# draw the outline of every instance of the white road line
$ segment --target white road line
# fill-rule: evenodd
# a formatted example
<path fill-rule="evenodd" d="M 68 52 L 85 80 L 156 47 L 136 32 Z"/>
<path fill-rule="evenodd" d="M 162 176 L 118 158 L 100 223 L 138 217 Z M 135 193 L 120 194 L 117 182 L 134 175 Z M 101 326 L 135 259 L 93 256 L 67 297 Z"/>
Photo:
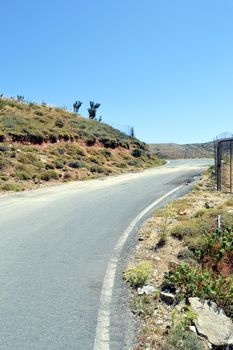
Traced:
<path fill-rule="evenodd" d="M 96 331 L 94 346 L 94 350 L 110 350 L 110 315 L 112 295 L 114 284 L 115 277 L 117 266 L 121 251 L 128 237 L 135 227 L 145 215 L 149 212 L 157 205 L 165 199 L 183 187 L 183 185 L 181 185 L 172 190 L 152 203 L 141 212 L 137 216 L 129 225 L 126 229 L 121 235 L 114 248 L 114 250 L 106 271 L 102 288 L 100 300 L 100 305 L 98 315 Z"/>

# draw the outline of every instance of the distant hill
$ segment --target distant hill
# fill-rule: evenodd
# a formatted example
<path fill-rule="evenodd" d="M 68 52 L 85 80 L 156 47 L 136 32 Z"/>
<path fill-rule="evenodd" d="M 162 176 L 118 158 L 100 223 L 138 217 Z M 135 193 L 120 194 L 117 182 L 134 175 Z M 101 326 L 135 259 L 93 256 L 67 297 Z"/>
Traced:
<path fill-rule="evenodd" d="M 156 155 L 160 158 L 169 159 L 176 159 L 199 158 L 213 158 L 214 156 L 214 146 L 213 142 L 210 142 L 206 143 L 184 144 L 166 143 L 162 144 L 149 144 L 149 148 L 152 153 Z"/>
<path fill-rule="evenodd" d="M 44 104 L 29 103 L 12 98 L 0 97 L 0 191 L 19 191 L 47 184 L 75 180 L 82 180 L 112 174 L 117 174 L 128 171 L 132 171 L 160 165 L 164 162 L 158 159 L 156 155 L 151 155 L 146 144 L 135 138 L 128 136 L 122 132 L 104 123 L 84 117 L 76 113 L 69 112 L 65 109 Z"/>

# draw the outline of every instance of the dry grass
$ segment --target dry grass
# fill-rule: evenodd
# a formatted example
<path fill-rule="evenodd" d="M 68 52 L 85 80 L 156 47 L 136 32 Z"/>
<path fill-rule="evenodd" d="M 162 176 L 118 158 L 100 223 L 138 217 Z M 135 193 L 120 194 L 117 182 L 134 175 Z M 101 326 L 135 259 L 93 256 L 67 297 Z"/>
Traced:
<path fill-rule="evenodd" d="M 193 245 L 199 246 L 203 239 L 201 232 L 208 226 L 216 224 L 216 215 L 221 213 L 222 223 L 224 221 L 233 224 L 233 201 L 232 196 L 227 194 L 216 192 L 212 178 L 209 173 L 205 173 L 193 190 L 185 196 L 172 202 L 165 208 L 156 210 L 153 216 L 145 222 L 138 234 L 140 238 L 135 254 L 132 258 L 131 264 L 137 264 L 143 260 L 150 261 L 153 267 L 153 272 L 149 282 L 158 289 L 164 281 L 164 276 L 171 269 L 175 269 L 181 260 L 189 263 L 198 264 L 194 258 L 194 254 L 187 247 Z M 131 289 L 134 301 L 133 304 L 140 305 L 141 310 L 154 309 L 152 313 L 143 312 L 139 313 L 133 309 L 141 321 L 141 325 L 138 334 L 138 343 L 134 350 L 151 349 L 155 349 L 160 350 L 165 349 L 165 345 L 168 334 L 171 334 L 170 329 L 173 323 L 172 314 L 172 307 L 168 306 L 160 301 L 158 294 L 150 297 L 149 302 L 143 304 L 136 300 L 140 298 L 135 291 Z M 166 224 L 167 235 L 166 240 L 166 244 L 159 248 L 157 244 L 160 238 L 161 224 L 163 228 L 164 220 L 168 211 L 173 213 Z M 176 238 L 169 233 L 178 232 L 177 227 L 180 227 L 181 237 Z M 206 202 L 211 203 L 214 208 L 206 209 Z"/>
<path fill-rule="evenodd" d="M 130 137 L 106 124 L 93 120 L 88 119 L 60 108 L 32 103 L 19 102 L 12 99 L 0 99 L 0 191 L 18 191 L 56 183 L 74 180 L 82 180 L 148 168 L 163 164 L 157 157 L 150 154 L 145 144 L 135 138 Z"/>

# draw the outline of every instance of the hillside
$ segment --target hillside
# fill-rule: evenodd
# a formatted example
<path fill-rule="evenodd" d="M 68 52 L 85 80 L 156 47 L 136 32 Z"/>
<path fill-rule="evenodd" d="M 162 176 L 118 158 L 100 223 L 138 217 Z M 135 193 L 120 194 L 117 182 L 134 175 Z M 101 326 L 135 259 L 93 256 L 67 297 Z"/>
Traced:
<path fill-rule="evenodd" d="M 43 185 L 49 182 L 53 183 L 74 180 L 82 180 L 110 174 L 117 174 L 127 171 L 133 171 L 163 164 L 155 155 L 151 155 L 146 145 L 135 138 L 130 137 L 106 124 L 93 120 L 85 118 L 75 113 L 68 112 L 67 110 L 42 104 L 20 102 L 10 98 L 0 98 L 0 191 L 18 191 Z"/>
<path fill-rule="evenodd" d="M 183 145 L 179 144 L 172 143 L 156 144 L 150 144 L 149 147 L 150 151 L 154 154 L 156 154 L 159 158 L 170 159 L 176 159 L 199 158 L 213 158 L 214 156 L 214 147 L 213 142 L 209 142 L 207 143 L 184 144 Z"/>

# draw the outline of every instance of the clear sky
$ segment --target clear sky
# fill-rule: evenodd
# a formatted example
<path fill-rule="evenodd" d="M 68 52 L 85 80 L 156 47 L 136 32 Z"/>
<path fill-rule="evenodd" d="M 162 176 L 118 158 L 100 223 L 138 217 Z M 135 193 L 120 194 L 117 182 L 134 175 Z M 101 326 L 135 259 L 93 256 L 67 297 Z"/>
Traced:
<path fill-rule="evenodd" d="M 1 0 L 0 43 L 0 91 L 9 96 L 24 95 L 26 99 L 39 102 L 44 101 L 55 105 L 71 107 L 73 102 L 78 99 L 84 102 L 80 113 L 87 115 L 86 109 L 89 101 L 93 100 L 102 104 L 99 112 L 103 119 L 116 125 L 132 125 L 135 129 L 136 136 L 147 142 L 175 142 L 182 143 L 207 141 L 224 131 L 233 131 L 233 0 L 227 0 L 40 0 L 36 1 L 28 0 Z"/>

